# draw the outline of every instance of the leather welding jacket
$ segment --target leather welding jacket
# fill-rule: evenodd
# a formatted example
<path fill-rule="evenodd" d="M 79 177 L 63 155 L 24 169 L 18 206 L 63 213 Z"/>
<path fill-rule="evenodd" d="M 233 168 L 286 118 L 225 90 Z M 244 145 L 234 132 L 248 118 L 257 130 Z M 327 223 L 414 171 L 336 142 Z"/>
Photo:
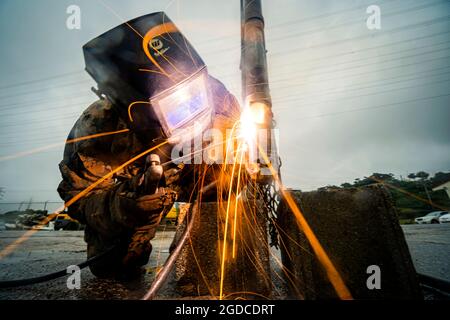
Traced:
<path fill-rule="evenodd" d="M 100 184 L 73 204 L 68 207 L 68 215 L 86 225 L 84 238 L 88 245 L 88 257 L 92 257 L 114 246 L 114 252 L 90 267 L 94 274 L 101 277 L 115 276 L 119 273 L 126 273 L 128 269 L 147 263 L 151 249 L 149 240 L 153 238 L 163 214 L 169 210 L 177 197 L 179 201 L 188 201 L 195 181 L 195 171 L 192 164 L 184 166 L 170 163 L 171 146 L 167 145 L 154 151 L 161 157 L 161 163 L 170 162 L 164 168 L 164 172 L 150 209 L 142 210 L 137 205 L 138 199 L 145 195 L 138 189 L 144 173 L 145 157 L 139 159 Z M 96 181 L 133 157 L 145 151 L 155 144 L 148 136 L 144 139 L 131 130 L 110 135 L 87 139 L 76 139 L 100 133 L 111 132 L 127 129 L 127 121 L 123 119 L 115 106 L 106 99 L 101 99 L 90 105 L 77 120 L 69 134 L 64 152 L 64 157 L 59 166 L 62 178 L 57 191 L 66 203 Z M 230 128 L 239 115 L 239 106 L 236 100 L 220 82 L 210 77 L 209 86 L 214 106 L 213 126 L 222 129 Z"/>

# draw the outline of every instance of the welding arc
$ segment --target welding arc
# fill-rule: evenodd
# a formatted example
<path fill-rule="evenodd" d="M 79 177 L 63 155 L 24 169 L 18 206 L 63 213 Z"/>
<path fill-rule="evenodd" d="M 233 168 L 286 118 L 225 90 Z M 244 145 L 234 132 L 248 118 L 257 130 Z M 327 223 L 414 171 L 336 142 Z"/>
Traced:
<path fill-rule="evenodd" d="M 199 205 L 197 199 L 194 204 L 190 208 L 185 218 L 188 222 L 184 231 L 174 250 L 170 254 L 159 273 L 158 273 L 149 290 L 144 296 L 141 300 L 153 300 L 158 292 L 162 287 L 165 283 L 178 257 L 181 252 L 184 245 L 189 236 L 193 227 L 196 216 L 198 210 L 194 210 L 195 205 Z M 215 181 L 200 189 L 199 196 L 204 193 L 211 189 L 216 185 L 216 181 Z"/>
<path fill-rule="evenodd" d="M 48 274 L 31 278 L 14 280 L 0 281 L 0 288 L 10 288 L 23 286 L 35 284 L 44 282 L 52 280 L 68 275 L 67 269 L 62 269 L 64 270 L 57 271 L 53 273 Z M 110 254 L 113 250 L 117 248 L 117 245 L 109 248 L 105 251 L 95 256 L 90 258 L 83 262 L 76 265 L 81 269 L 82 269 L 101 259 Z"/>

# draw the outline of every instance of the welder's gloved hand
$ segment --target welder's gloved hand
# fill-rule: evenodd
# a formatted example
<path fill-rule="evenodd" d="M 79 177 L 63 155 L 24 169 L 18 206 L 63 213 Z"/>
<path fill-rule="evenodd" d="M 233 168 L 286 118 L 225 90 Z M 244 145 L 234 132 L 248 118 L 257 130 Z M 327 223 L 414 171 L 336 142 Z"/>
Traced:
<path fill-rule="evenodd" d="M 164 186 L 163 169 L 159 160 L 159 155 L 152 154 L 147 157 L 146 166 L 144 172 L 133 177 L 125 183 L 120 186 L 117 192 L 118 197 L 112 196 L 115 204 L 111 211 L 115 221 L 127 228 L 132 229 L 144 226 L 151 225 L 164 214 L 164 211 L 170 209 L 177 197 L 177 192 Z"/>
<path fill-rule="evenodd" d="M 127 253 L 121 262 L 126 269 L 132 269 L 147 264 L 152 248 L 150 241 L 154 238 L 157 227 L 164 216 L 171 208 L 177 197 L 177 193 L 172 189 L 160 186 L 163 174 L 163 170 L 160 161 L 159 156 L 152 154 L 147 157 L 145 172 L 140 176 L 135 189 L 136 195 L 134 200 L 140 222 L 138 227 L 136 227 L 128 245 Z"/>
<path fill-rule="evenodd" d="M 140 197 L 136 199 L 137 205 L 138 208 L 143 211 L 150 212 L 161 210 L 166 207 L 171 206 L 175 201 L 177 196 L 176 192 L 168 188 L 159 188 L 157 192 L 153 194 L 149 195 L 145 195 Z"/>
<path fill-rule="evenodd" d="M 137 190 L 137 196 L 136 203 L 139 210 L 148 213 L 160 213 L 165 208 L 172 206 L 172 205 L 176 199 L 176 193 L 170 189 L 160 186 L 163 175 L 163 168 L 160 162 L 160 157 L 156 154 L 150 154 L 146 159 L 146 166 L 144 174 L 140 177 Z"/>

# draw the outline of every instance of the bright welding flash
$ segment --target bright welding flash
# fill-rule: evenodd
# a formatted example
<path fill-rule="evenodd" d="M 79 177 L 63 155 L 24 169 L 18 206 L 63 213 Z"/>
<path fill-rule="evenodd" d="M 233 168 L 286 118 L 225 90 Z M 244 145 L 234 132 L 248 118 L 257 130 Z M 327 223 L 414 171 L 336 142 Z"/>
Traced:
<path fill-rule="evenodd" d="M 242 112 L 240 121 L 239 136 L 243 141 L 248 160 L 246 166 L 250 174 L 256 174 L 259 170 L 259 166 L 257 163 L 257 149 L 258 129 L 263 128 L 266 122 L 267 106 L 263 103 L 258 102 L 254 102 L 246 106 Z"/>
<path fill-rule="evenodd" d="M 247 106 L 243 111 L 241 115 L 240 124 L 240 136 L 249 146 L 256 143 L 257 133 L 258 128 L 265 124 L 266 120 L 266 114 L 267 106 L 263 103 L 258 102 L 254 102 Z"/>

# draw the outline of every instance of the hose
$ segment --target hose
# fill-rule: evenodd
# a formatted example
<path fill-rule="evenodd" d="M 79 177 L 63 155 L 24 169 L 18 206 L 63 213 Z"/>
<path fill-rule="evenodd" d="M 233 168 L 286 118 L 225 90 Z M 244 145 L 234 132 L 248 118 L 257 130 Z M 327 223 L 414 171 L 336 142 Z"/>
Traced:
<path fill-rule="evenodd" d="M 417 273 L 419 282 L 423 285 L 430 288 L 439 290 L 441 292 L 445 293 L 446 295 L 450 295 L 450 282 L 443 279 L 436 278 L 431 276 L 419 273 Z"/>
<path fill-rule="evenodd" d="M 188 237 L 193 226 L 193 222 L 195 217 L 195 212 L 194 212 L 179 242 L 166 261 L 162 269 L 157 276 L 149 290 L 143 299 L 146 300 L 152 300 L 158 291 L 164 284 L 167 279 L 167 277 L 180 253 L 182 248 Z M 10 288 L 36 284 L 56 279 L 67 275 L 67 270 L 66 269 L 36 277 L 23 279 L 0 281 L 0 288 Z M 82 269 L 103 258 L 117 248 L 118 244 L 109 248 L 103 252 L 77 265 L 81 269 Z M 200 193 L 204 193 L 211 189 L 216 184 L 213 182 L 200 190 Z"/>
<path fill-rule="evenodd" d="M 31 278 L 14 280 L 0 281 L 0 288 L 10 288 L 23 286 L 35 284 L 44 282 L 56 279 L 67 275 L 67 270 L 65 269 L 59 271 L 40 276 Z M 77 265 L 81 269 L 82 269 L 103 258 L 108 254 L 114 250 L 118 246 L 114 246 L 109 248 L 105 251 L 95 256 L 90 258 L 83 262 Z"/>

